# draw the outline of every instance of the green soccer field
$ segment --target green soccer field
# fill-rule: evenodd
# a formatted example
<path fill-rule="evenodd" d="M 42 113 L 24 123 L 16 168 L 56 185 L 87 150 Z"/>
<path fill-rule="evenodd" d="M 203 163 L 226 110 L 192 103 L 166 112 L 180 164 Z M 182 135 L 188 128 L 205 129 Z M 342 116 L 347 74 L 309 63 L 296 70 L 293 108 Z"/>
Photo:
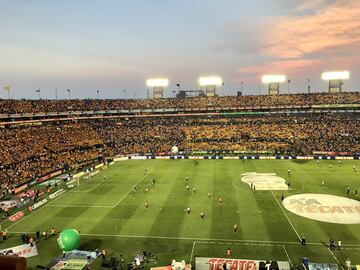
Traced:
<path fill-rule="evenodd" d="M 49 230 L 54 226 L 58 232 L 67 228 L 74 228 L 81 232 L 81 248 L 87 250 L 98 248 L 105 248 L 111 256 L 123 258 L 125 262 L 132 261 L 136 252 L 151 251 L 157 258 L 157 264 L 150 262 L 145 266 L 166 265 L 173 259 L 194 262 L 194 257 L 225 257 L 225 251 L 230 246 L 234 258 L 250 259 L 289 260 L 293 265 L 301 263 L 303 256 L 314 262 L 344 263 L 347 258 L 351 258 L 353 264 L 360 263 L 360 224 L 349 225 L 328 223 L 313 220 L 293 214 L 282 206 L 281 197 L 304 193 L 314 193 L 336 195 L 346 197 L 347 186 L 351 187 L 351 198 L 356 199 L 354 189 L 360 189 L 360 172 L 353 171 L 353 164 L 360 168 L 358 161 L 342 161 L 340 166 L 337 161 L 320 161 L 320 165 L 314 161 L 266 160 L 200 160 L 197 166 L 190 160 L 130 160 L 118 162 L 87 180 L 82 178 L 79 185 L 41 207 L 14 224 L 7 223 L 10 238 L 4 243 L 0 241 L 0 249 L 21 243 L 19 233 Z M 241 181 L 241 174 L 248 172 L 275 173 L 291 183 L 291 190 L 283 191 L 252 191 L 248 185 Z M 48 263 L 52 258 L 62 254 L 54 238 L 38 242 L 39 256 L 28 259 L 29 266 Z M 343 249 L 332 252 L 326 246 L 330 238 L 343 241 Z M 308 243 L 305 247 L 299 244 L 299 238 L 303 233 Z M 204 221 L 199 217 L 202 210 L 205 214 Z M 188 207 L 192 208 L 190 215 L 184 210 Z M 239 224 L 236 233 L 233 229 L 234 224 Z M 100 269 L 100 262 L 96 262 L 95 269 Z M 220 196 L 223 201 L 222 205 L 217 202 Z M 185 180 L 186 176 L 190 177 L 187 184 Z M 291 169 L 291 178 L 287 175 Z M 152 178 L 157 181 L 152 185 Z M 144 207 L 148 201 L 149 207 Z"/>

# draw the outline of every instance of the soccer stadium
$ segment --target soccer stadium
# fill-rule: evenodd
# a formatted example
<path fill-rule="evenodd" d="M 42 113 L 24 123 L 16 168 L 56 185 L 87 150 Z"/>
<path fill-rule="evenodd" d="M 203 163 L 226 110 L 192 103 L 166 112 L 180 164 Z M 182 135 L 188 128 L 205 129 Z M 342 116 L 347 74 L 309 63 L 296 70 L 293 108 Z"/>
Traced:
<path fill-rule="evenodd" d="M 344 34 L 331 53 L 341 67 L 336 69 L 323 58 L 320 66 L 315 58 L 323 51 L 305 51 L 311 45 L 326 42 L 306 34 L 310 42 L 301 47 L 303 57 L 295 53 L 280 57 L 272 46 L 271 56 L 286 59 L 272 62 L 264 55 L 264 67 L 253 73 L 254 67 L 242 67 L 237 70 L 246 79 L 230 78 L 220 64 L 218 73 L 225 76 L 187 76 L 176 69 L 181 79 L 174 81 L 171 67 L 168 76 L 140 76 L 149 63 L 142 59 L 143 67 L 136 73 L 124 57 L 123 69 L 135 72 L 125 76 L 121 67 L 115 74 L 111 66 L 96 66 L 96 73 L 88 72 L 86 80 L 110 83 L 119 75 L 123 81 L 133 80 L 133 90 L 120 89 L 122 97 L 95 86 L 96 97 L 89 97 L 88 86 L 75 69 L 66 70 L 67 64 L 86 69 L 90 62 L 77 63 L 66 57 L 59 59 L 59 67 L 48 65 L 47 59 L 56 60 L 50 53 L 52 46 L 50 26 L 59 26 L 58 35 L 73 36 L 75 43 L 65 46 L 75 58 L 76 42 L 84 39 L 71 30 L 73 26 L 62 28 L 65 22 L 41 26 L 29 20 L 29 25 L 23 29 L 13 21 L 9 29 L 28 30 L 36 36 L 34 29 L 41 29 L 45 44 L 38 47 L 30 44 L 9 54 L 15 59 L 12 65 L 5 53 L 0 55 L 7 64 L 0 64 L 0 82 L 4 90 L 0 99 L 0 232 L 0 270 L 48 269 L 53 270 L 129 269 L 178 270 L 288 270 L 292 269 L 325 270 L 360 270 L 360 121 L 359 65 L 352 62 L 359 54 L 359 38 L 346 42 L 346 51 L 351 53 L 351 45 L 355 46 L 354 59 L 345 61 Z M 111 36 L 118 32 L 110 26 L 117 16 L 111 13 L 121 5 L 110 0 L 106 8 L 93 3 L 78 17 L 80 6 L 66 1 L 52 6 L 45 2 L 31 7 L 21 1 L 15 4 L 0 3 L 2 8 L 15 16 L 5 15 L 11 21 L 31 11 L 41 15 L 37 22 L 45 22 L 46 16 L 60 16 L 69 11 L 69 20 L 82 30 L 87 29 L 82 18 L 100 10 L 108 12 L 110 22 L 98 22 L 110 28 L 98 32 L 99 38 L 106 32 Z M 292 30 L 300 26 L 294 20 L 312 22 L 320 16 L 324 19 L 335 11 L 360 10 L 359 3 L 344 0 L 316 3 L 305 1 L 292 9 L 300 14 L 289 18 Z M 88 51 L 93 55 L 99 49 L 112 52 L 111 37 L 106 41 L 95 41 L 80 53 L 84 57 Z M 73 82 L 79 80 L 86 90 L 64 87 L 54 88 L 56 96 L 46 96 L 46 89 L 62 81 Z M 288 66 L 289 61 L 310 61 L 312 66 L 305 65 L 312 78 L 306 79 L 307 85 L 296 84 L 296 78 L 310 77 L 302 74 L 298 64 Z M 17 63 L 16 56 L 24 57 L 32 45 L 37 48 L 38 62 L 34 61 L 28 71 L 26 61 Z M 162 18 L 164 10 L 158 11 L 153 7 L 125 3 L 120 7 L 153 12 Z M 20 34 L 15 38 L 10 35 L 6 51 L 21 45 Z M 143 31 L 149 44 L 158 44 L 156 35 L 150 37 Z M 187 2 L 180 4 L 169 4 L 180 11 Z M 136 45 L 136 54 L 147 48 Z M 194 64 L 203 67 L 208 63 L 204 60 Z M 233 3 L 222 10 L 233 9 L 238 5 Z M 131 40 L 134 36 L 129 33 L 122 38 Z M 241 8 L 248 9 L 250 4 L 242 3 Z M 346 25 L 340 19 L 332 24 Z M 158 24 L 154 21 L 149 21 L 149 28 Z M 358 23 L 360 17 L 354 16 L 354 24 Z M 183 45 L 173 48 L 180 52 Z M 42 87 L 32 87 L 34 81 Z M 202 9 L 194 3 L 197 12 Z M 203 7 L 211 14 L 214 10 Z M 251 54 L 247 48 L 243 54 Z"/>

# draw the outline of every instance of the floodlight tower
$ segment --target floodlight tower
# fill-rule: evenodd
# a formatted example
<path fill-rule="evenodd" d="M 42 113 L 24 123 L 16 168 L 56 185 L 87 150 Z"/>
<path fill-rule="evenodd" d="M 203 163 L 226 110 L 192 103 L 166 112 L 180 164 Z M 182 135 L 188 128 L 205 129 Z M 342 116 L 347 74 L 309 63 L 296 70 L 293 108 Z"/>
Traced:
<path fill-rule="evenodd" d="M 329 93 L 338 93 L 342 91 L 343 80 L 346 80 L 350 78 L 350 74 L 349 71 L 337 71 L 333 72 L 326 72 L 322 73 L 322 79 L 326 81 L 329 81 L 329 90 L 328 88 Z"/>
<path fill-rule="evenodd" d="M 146 81 L 146 85 L 151 88 L 153 89 L 153 98 L 163 98 L 164 94 L 164 90 L 169 84 L 169 80 L 167 79 L 149 79 Z"/>
<path fill-rule="evenodd" d="M 222 78 L 213 76 L 214 77 L 200 77 L 198 80 L 198 84 L 203 87 L 205 87 L 206 95 L 206 96 L 211 97 L 217 96 L 216 95 L 216 90 L 217 86 L 219 86 L 223 85 L 223 81 Z"/>
<path fill-rule="evenodd" d="M 284 75 L 264 75 L 262 78 L 262 83 L 267 84 L 268 84 L 268 94 L 271 95 L 278 95 L 279 93 L 280 87 L 280 83 L 282 83 L 286 81 L 286 76 Z"/>

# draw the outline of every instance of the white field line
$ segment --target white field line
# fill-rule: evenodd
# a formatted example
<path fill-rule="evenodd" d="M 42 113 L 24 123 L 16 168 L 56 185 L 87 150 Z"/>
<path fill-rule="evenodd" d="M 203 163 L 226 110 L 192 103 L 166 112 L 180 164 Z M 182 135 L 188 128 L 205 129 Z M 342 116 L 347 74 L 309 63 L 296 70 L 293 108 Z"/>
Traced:
<path fill-rule="evenodd" d="M 328 248 L 329 251 L 337 263 L 341 268 L 343 270 L 344 270 L 344 268 L 337 258 L 332 251 Z"/>
<path fill-rule="evenodd" d="M 92 206 L 84 205 L 74 205 L 68 204 L 70 205 L 58 204 L 52 204 L 50 205 L 45 206 L 48 207 L 68 207 L 85 208 L 114 208 L 114 206 L 112 205 L 90 205 Z"/>
<path fill-rule="evenodd" d="M 151 169 L 147 171 L 145 175 L 144 173 L 144 176 L 134 185 L 132 187 L 117 203 L 113 206 L 113 208 L 117 207 L 130 193 L 131 192 L 132 192 L 134 187 L 138 185 L 149 173 L 151 170 Z"/>
<path fill-rule="evenodd" d="M 293 265 L 288 253 L 285 247 L 285 245 L 282 245 L 282 247 L 289 261 L 291 268 L 293 268 Z"/>
<path fill-rule="evenodd" d="M 70 205 L 58 204 L 60 205 L 51 204 L 45 205 L 48 207 L 70 207 L 89 208 L 114 208 L 119 205 L 121 201 L 122 201 L 126 198 L 136 185 L 137 185 L 149 174 L 150 170 L 133 186 L 132 187 L 118 202 L 113 205 L 84 205 L 68 204 Z M 90 190 L 86 191 L 77 191 L 83 193 L 88 192 L 89 192 L 95 188 L 100 184 L 108 180 L 103 180 L 102 182 L 98 184 Z M 72 191 L 75 192 L 77 192 L 76 191 Z"/>
<path fill-rule="evenodd" d="M 282 211 L 289 223 L 296 234 L 299 240 L 300 241 L 301 241 L 301 237 L 300 236 L 296 230 L 290 219 L 288 217 L 286 213 L 281 205 L 275 196 L 273 192 L 274 191 L 271 191 L 272 195 L 273 195 L 274 199 L 275 200 Z"/>
<path fill-rule="evenodd" d="M 120 202 L 126 198 L 129 193 L 133 190 L 133 187 L 134 187 L 140 183 L 149 173 L 152 170 L 150 169 L 127 193 L 114 205 L 112 206 L 88 206 L 82 205 L 78 206 L 74 205 L 57 205 L 51 204 L 60 198 L 64 195 L 68 193 L 66 192 L 64 193 L 59 196 L 43 206 L 38 208 L 38 209 L 33 211 L 28 215 L 24 217 L 23 218 L 7 227 L 8 230 L 10 228 L 22 221 L 26 219 L 33 214 L 42 209 L 46 207 L 75 207 L 94 208 L 115 208 Z M 98 184 L 98 185 L 102 183 L 102 182 Z M 96 186 L 93 188 L 94 189 Z"/>
<path fill-rule="evenodd" d="M 21 219 L 7 227 L 7 229 L 8 229 L 17 224 L 28 218 L 28 217 L 44 208 L 48 205 L 46 204 L 43 206 L 38 208 L 33 211 L 28 215 L 27 215 Z M 50 201 L 50 203 L 55 201 L 62 197 L 64 195 L 68 193 L 66 192 L 64 192 L 64 193 L 60 195 L 54 199 L 51 200 L 53 201 Z"/>
<path fill-rule="evenodd" d="M 108 180 L 104 180 L 102 181 L 96 185 L 92 188 L 88 190 L 82 191 L 75 191 L 77 190 L 73 191 L 69 191 L 72 193 L 86 193 L 90 192 L 100 185 L 104 183 L 104 182 Z"/>
<path fill-rule="evenodd" d="M 191 241 L 195 241 L 198 243 L 210 243 L 219 244 L 223 241 L 223 244 L 235 243 L 241 243 L 253 245 L 265 245 L 271 246 L 271 244 L 276 245 L 300 245 L 300 242 L 279 241 L 263 240 L 256 240 L 234 239 L 223 239 L 201 238 L 183 237 L 161 236 L 132 235 L 108 234 L 101 234 L 79 233 L 83 236 L 103 237 L 107 237 L 130 238 L 135 238 L 154 239 L 177 240 Z M 15 231 L 10 231 L 10 233 L 19 234 L 27 233 L 31 234 L 36 232 L 30 231 L 23 232 Z M 306 243 L 307 245 L 320 246 L 325 246 L 320 242 L 318 243 Z M 360 247 L 360 244 L 349 244 L 346 246 L 353 247 Z"/>
<path fill-rule="evenodd" d="M 189 263 L 191 264 L 192 262 L 192 260 L 194 252 L 196 241 L 193 242 L 192 250 Z"/>

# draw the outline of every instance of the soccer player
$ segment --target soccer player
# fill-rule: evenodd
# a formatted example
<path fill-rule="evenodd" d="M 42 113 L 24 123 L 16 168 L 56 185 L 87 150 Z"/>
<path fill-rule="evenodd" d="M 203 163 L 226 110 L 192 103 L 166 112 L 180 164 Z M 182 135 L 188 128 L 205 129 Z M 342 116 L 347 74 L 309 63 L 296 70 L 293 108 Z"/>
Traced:
<path fill-rule="evenodd" d="M 196 189 L 197 188 L 193 187 L 193 193 L 196 193 Z"/>
<path fill-rule="evenodd" d="M 291 172 L 289 168 L 288 171 L 288 176 L 291 177 Z"/>
<path fill-rule="evenodd" d="M 34 243 L 34 239 L 31 237 L 30 236 L 29 243 L 30 247 L 33 247 Z"/>
<path fill-rule="evenodd" d="M 320 161 L 318 159 L 317 161 L 317 165 L 320 165 Z"/>
<path fill-rule="evenodd" d="M 351 195 L 350 194 L 350 187 L 348 185 L 347 190 L 347 196 Z"/>
<path fill-rule="evenodd" d="M 155 184 L 155 180 L 156 182 L 155 178 L 153 178 L 152 183 L 153 187 Z"/>
<path fill-rule="evenodd" d="M 301 245 L 306 245 L 306 241 L 305 236 L 306 235 L 302 234 L 301 241 Z"/>
<path fill-rule="evenodd" d="M 335 250 L 335 242 L 331 237 L 329 241 L 329 246 L 330 250 Z"/>
<path fill-rule="evenodd" d="M 231 257 L 231 250 L 229 247 L 226 251 L 226 255 L 228 259 L 229 258 Z"/>
<path fill-rule="evenodd" d="M 341 164 L 341 161 L 339 159 L 338 161 L 338 165 L 340 168 Z"/>
<path fill-rule="evenodd" d="M 52 236 L 55 236 L 56 232 L 55 234 L 55 229 L 56 228 L 52 227 L 51 232 Z"/>
<path fill-rule="evenodd" d="M 200 215 L 201 219 L 204 220 L 204 214 L 203 210 L 201 210 Z"/>
<path fill-rule="evenodd" d="M 329 169 L 333 168 L 332 167 L 331 163 L 329 166 Z"/>
<path fill-rule="evenodd" d="M 7 238 L 7 233 L 8 233 L 7 229 L 4 229 L 2 232 L 2 235 L 4 242 Z"/>
<path fill-rule="evenodd" d="M 186 188 L 188 191 L 190 187 L 189 186 L 188 184 L 186 187 Z"/>
<path fill-rule="evenodd" d="M 190 214 L 191 212 L 191 210 L 189 206 L 186 210 L 187 214 Z"/>
<path fill-rule="evenodd" d="M 147 187 L 145 190 L 146 194 L 149 190 Z"/>
<path fill-rule="evenodd" d="M 147 168 L 145 168 L 144 171 L 144 175 L 148 174 L 147 173 Z"/>
<path fill-rule="evenodd" d="M 236 224 L 234 224 L 233 228 L 233 232 L 236 233 L 237 231 L 238 225 Z"/>
<path fill-rule="evenodd" d="M 211 196 L 210 191 L 207 195 L 209 200 L 211 199 Z"/>
<path fill-rule="evenodd" d="M 353 171 L 356 172 L 356 167 L 357 166 L 353 165 Z"/>
<path fill-rule="evenodd" d="M 108 178 L 105 174 L 104 179 L 104 181 L 108 180 Z"/>
<path fill-rule="evenodd" d="M 349 258 L 348 258 L 345 263 L 346 267 L 346 270 L 351 270 L 352 269 L 351 264 L 351 262 Z"/>
<path fill-rule="evenodd" d="M 356 199 L 358 196 L 358 192 L 356 188 L 355 193 Z"/>
<path fill-rule="evenodd" d="M 106 258 L 106 253 L 105 249 L 102 249 L 101 252 L 102 261 L 104 261 Z"/>
<path fill-rule="evenodd" d="M 221 195 L 218 200 L 218 204 L 221 205 L 223 201 Z"/>
<path fill-rule="evenodd" d="M 147 202 L 145 202 L 145 208 L 147 209 L 149 207 L 149 203 Z"/>
<path fill-rule="evenodd" d="M 325 182 L 323 181 L 322 180 L 321 184 L 324 189 Z"/>
<path fill-rule="evenodd" d="M 188 183 L 189 178 L 187 175 L 185 178 L 186 183 L 187 181 Z"/>

